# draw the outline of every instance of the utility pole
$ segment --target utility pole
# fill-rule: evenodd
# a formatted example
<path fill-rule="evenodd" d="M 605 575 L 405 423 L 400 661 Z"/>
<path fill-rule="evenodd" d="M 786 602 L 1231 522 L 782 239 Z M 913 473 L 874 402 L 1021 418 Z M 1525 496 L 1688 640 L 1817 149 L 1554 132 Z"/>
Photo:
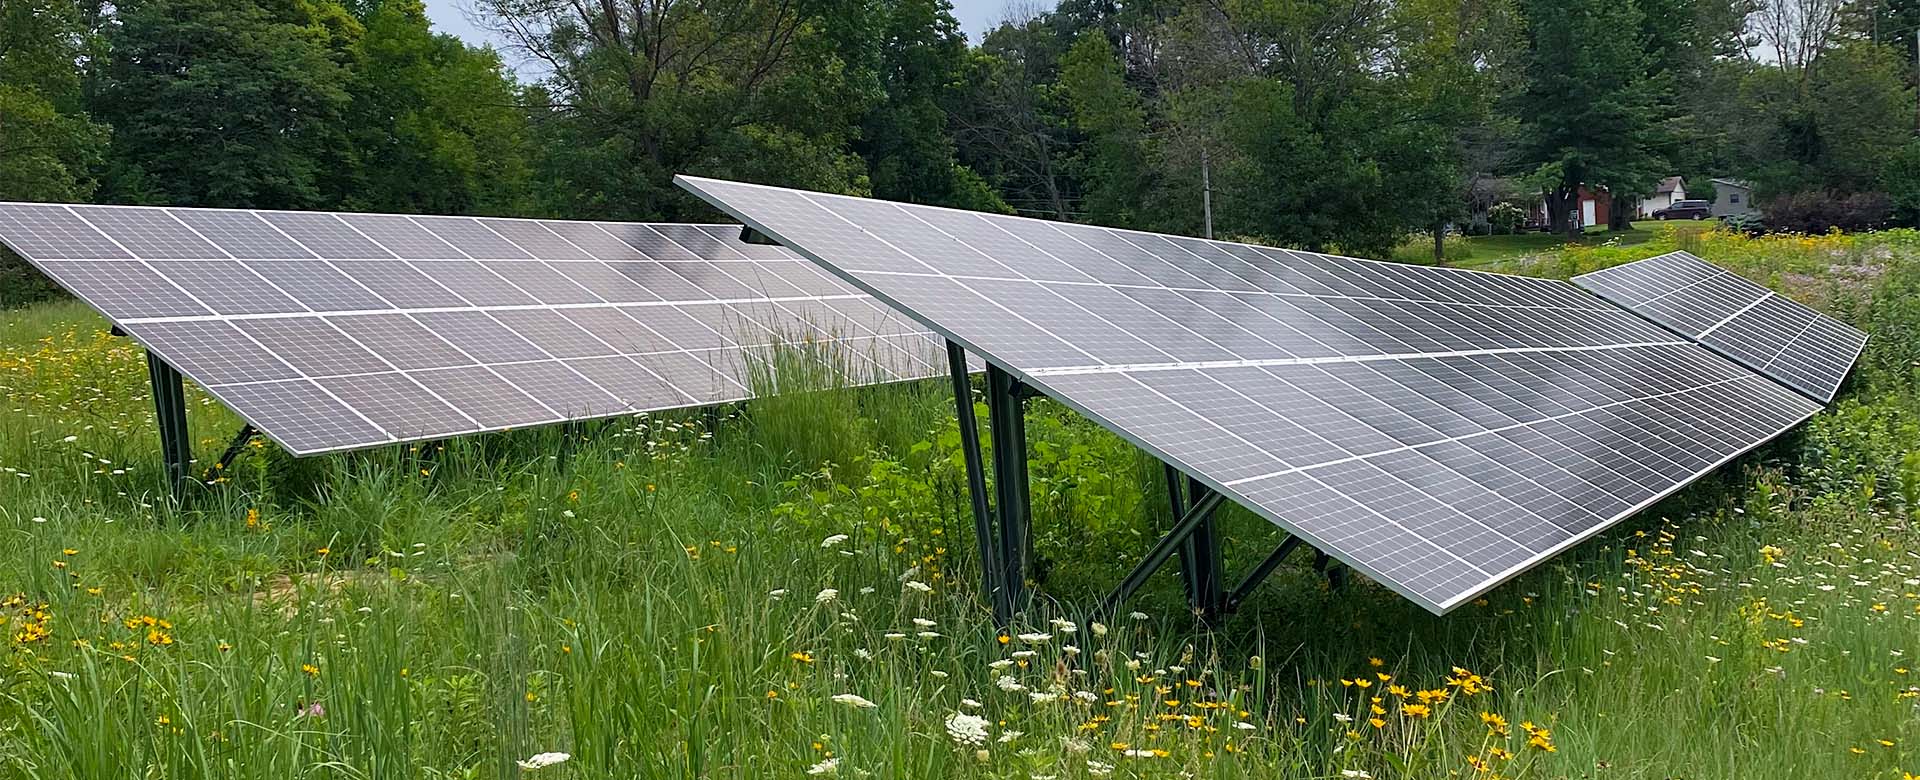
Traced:
<path fill-rule="evenodd" d="M 1212 205 L 1212 191 L 1210 173 L 1210 155 L 1204 145 L 1201 151 L 1201 168 L 1202 182 L 1204 238 L 1211 240 L 1214 236 Z"/>

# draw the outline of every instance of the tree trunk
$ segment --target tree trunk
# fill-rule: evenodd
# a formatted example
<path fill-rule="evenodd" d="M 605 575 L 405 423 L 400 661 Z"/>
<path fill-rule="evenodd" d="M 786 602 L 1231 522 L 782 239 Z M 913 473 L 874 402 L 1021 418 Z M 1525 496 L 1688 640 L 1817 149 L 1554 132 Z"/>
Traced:
<path fill-rule="evenodd" d="M 1436 220 L 1432 228 L 1434 266 L 1446 266 L 1446 262 L 1444 241 L 1446 224 L 1444 220 Z"/>
<path fill-rule="evenodd" d="M 1631 229 L 1631 215 L 1637 213 L 1639 208 L 1639 199 L 1613 199 L 1610 204 L 1609 231 L 1623 231 Z"/>

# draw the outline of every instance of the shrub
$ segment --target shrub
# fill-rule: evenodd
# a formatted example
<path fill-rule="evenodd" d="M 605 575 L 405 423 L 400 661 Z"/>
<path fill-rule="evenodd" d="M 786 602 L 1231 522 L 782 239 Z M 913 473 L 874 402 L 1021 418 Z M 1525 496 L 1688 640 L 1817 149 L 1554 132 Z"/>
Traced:
<path fill-rule="evenodd" d="M 1823 233 L 1835 229 L 1851 232 L 1877 229 L 1888 225 L 1893 213 L 1892 201 L 1885 193 L 1869 192 L 1841 195 L 1829 192 L 1807 191 L 1776 197 L 1762 207 L 1766 224 L 1773 230 L 1804 233 Z"/>
<path fill-rule="evenodd" d="M 61 296 L 63 292 L 55 283 L 17 255 L 0 247 L 0 308 L 14 308 Z"/>

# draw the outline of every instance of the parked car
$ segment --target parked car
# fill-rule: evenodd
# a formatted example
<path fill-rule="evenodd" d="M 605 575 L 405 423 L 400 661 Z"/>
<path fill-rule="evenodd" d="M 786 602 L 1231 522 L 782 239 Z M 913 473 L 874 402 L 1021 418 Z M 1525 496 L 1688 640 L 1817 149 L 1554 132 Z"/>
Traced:
<path fill-rule="evenodd" d="M 1680 200 L 1665 208 L 1656 210 L 1651 214 L 1652 218 L 1659 220 L 1686 219 L 1703 220 L 1711 216 L 1712 203 L 1705 200 Z"/>

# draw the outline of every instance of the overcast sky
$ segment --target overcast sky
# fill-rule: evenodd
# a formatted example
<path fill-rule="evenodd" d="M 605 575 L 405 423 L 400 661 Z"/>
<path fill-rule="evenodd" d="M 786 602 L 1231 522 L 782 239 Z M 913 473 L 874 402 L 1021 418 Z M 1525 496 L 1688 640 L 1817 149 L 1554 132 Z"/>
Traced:
<path fill-rule="evenodd" d="M 1056 0 L 950 0 L 954 8 L 954 14 L 971 41 L 977 43 L 982 33 L 1008 16 L 1010 8 L 1034 10 L 1051 7 Z M 427 11 L 436 30 L 455 34 L 473 44 L 490 43 L 500 44 L 489 33 L 471 21 L 469 11 L 473 5 L 472 0 L 425 0 Z M 513 56 L 508 53 L 510 63 Z"/>

